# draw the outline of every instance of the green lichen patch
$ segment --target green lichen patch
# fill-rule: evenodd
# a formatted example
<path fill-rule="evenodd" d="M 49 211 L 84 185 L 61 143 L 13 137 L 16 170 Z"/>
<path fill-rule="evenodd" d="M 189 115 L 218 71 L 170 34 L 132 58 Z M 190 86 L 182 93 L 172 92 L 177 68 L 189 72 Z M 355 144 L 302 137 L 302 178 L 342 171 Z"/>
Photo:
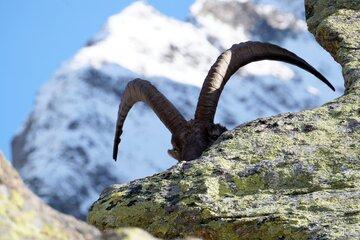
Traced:
<path fill-rule="evenodd" d="M 101 229 L 134 226 L 144 228 L 156 236 L 168 239 L 193 235 L 207 239 L 255 239 L 259 238 L 264 239 L 304 239 L 320 237 L 331 239 L 351 239 L 360 232 L 359 214 L 360 190 L 360 151 L 358 147 L 360 132 L 358 125 L 360 118 L 356 103 L 357 96 L 349 94 L 319 108 L 289 115 L 287 114 L 260 120 L 241 126 L 227 133 L 223 140 L 219 139 L 200 159 L 189 162 L 182 162 L 162 173 L 118 187 L 104 193 L 93 205 L 88 217 L 88 221 Z M 274 132 L 273 125 L 278 129 Z M 334 225 L 338 227 L 328 228 Z"/>
<path fill-rule="evenodd" d="M 74 239 L 78 240 L 85 239 L 94 239 L 100 236 L 100 233 L 94 228 L 73 218 L 57 212 L 45 204 L 31 192 L 26 187 L 15 170 L 11 167 L 5 159 L 0 154 L 0 239 L 8 240 L 25 239 L 32 239 L 37 240 L 50 239 L 61 240 Z"/>

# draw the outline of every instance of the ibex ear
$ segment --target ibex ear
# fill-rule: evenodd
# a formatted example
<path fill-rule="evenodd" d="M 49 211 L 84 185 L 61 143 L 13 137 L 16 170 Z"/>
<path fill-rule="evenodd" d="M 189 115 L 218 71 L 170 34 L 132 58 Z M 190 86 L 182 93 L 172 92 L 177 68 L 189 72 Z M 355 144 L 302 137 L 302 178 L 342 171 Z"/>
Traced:
<path fill-rule="evenodd" d="M 220 135 L 224 132 L 228 130 L 227 129 L 221 125 L 219 124 L 211 124 L 208 128 L 208 135 L 211 141 L 213 141 L 217 140 Z"/>

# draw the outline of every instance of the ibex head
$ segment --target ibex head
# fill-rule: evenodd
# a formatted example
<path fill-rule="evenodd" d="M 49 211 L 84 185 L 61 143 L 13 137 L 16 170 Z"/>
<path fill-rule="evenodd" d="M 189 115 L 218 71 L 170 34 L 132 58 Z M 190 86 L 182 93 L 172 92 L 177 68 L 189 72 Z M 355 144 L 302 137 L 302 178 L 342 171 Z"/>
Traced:
<path fill-rule="evenodd" d="M 185 160 L 186 161 L 192 160 L 200 156 L 202 152 L 218 138 L 221 134 L 227 130 L 227 129 L 219 124 L 208 123 L 199 121 L 195 119 L 187 122 L 186 123 L 182 131 L 178 134 L 173 134 L 171 141 L 173 148 L 174 149 L 168 150 L 168 154 L 179 161 Z"/>
<path fill-rule="evenodd" d="M 286 62 L 297 66 L 311 73 L 327 85 L 334 91 L 336 90 L 325 77 L 304 60 L 291 52 L 274 44 L 258 42 L 243 42 L 245 43 L 236 44 L 221 54 L 209 71 L 201 90 L 195 114 L 194 119 L 186 121 L 174 105 L 149 82 L 141 79 L 136 79 L 129 82 L 125 90 L 120 103 L 114 141 L 113 156 L 115 161 L 117 158 L 118 148 L 124 122 L 129 111 L 136 102 L 141 101 L 149 105 L 164 124 L 168 128 L 172 135 L 171 141 L 173 149 L 167 151 L 171 156 L 179 161 L 189 161 L 198 158 L 206 148 L 212 144 L 227 129 L 219 124 L 214 124 L 214 118 L 217 106 L 221 93 L 230 77 L 241 67 L 249 63 L 262 60 L 273 60 Z"/>

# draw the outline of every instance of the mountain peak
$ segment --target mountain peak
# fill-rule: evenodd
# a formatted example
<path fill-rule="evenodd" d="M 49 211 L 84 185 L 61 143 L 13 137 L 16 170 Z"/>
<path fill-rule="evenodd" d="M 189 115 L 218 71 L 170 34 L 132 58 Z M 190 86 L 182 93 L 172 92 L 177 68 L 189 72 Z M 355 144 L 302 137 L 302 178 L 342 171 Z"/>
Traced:
<path fill-rule="evenodd" d="M 137 1 L 129 6 L 119 13 L 110 17 L 104 27 L 90 42 L 86 48 L 81 49 L 72 61 L 72 66 L 80 67 L 89 65 L 98 69 L 103 67 L 104 63 L 112 63 L 137 73 L 147 78 L 156 77 L 164 77 L 179 82 L 193 85 L 200 86 L 212 61 L 214 61 L 219 53 L 218 49 L 211 45 L 203 31 L 196 28 L 193 24 L 175 19 L 162 14 L 144 1 Z M 194 78 L 184 78 L 184 73 L 194 76 Z M 209 57 L 203 58 L 204 54 Z"/>
<path fill-rule="evenodd" d="M 155 14 L 160 15 L 162 14 L 158 11 L 151 5 L 146 1 L 139 0 L 134 2 L 125 8 L 120 12 L 119 13 L 112 16 L 111 18 L 115 18 L 115 19 L 120 16 L 122 17 L 128 15 L 133 17 L 135 16 L 139 16 L 141 17 L 146 16 L 150 14 Z"/>

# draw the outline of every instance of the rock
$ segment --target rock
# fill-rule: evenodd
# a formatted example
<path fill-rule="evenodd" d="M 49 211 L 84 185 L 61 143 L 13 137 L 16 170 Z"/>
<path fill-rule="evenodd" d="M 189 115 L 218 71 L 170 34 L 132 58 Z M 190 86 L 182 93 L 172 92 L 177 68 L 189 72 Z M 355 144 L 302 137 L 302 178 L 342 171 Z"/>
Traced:
<path fill-rule="evenodd" d="M 102 235 L 102 240 L 161 240 L 161 239 L 153 237 L 152 235 L 142 229 L 133 227 L 127 227 L 123 228 L 116 228 L 118 229 L 104 231 Z M 202 240 L 198 238 L 186 237 L 188 238 L 180 239 L 174 239 L 177 240 Z"/>
<path fill-rule="evenodd" d="M 119 228 L 121 229 L 111 230 L 113 231 L 108 231 L 103 234 L 103 238 L 106 240 L 160 240 L 157 238 L 155 238 L 145 231 L 141 229 L 137 228 Z"/>
<path fill-rule="evenodd" d="M 106 230 L 102 236 L 102 239 L 107 240 L 161 240 L 158 238 L 156 238 L 151 235 L 147 232 L 139 228 L 129 227 L 125 228 L 120 228 L 113 230 L 107 231 Z M 192 237 L 183 239 L 184 240 L 201 240 L 197 238 L 190 238 Z M 179 240 L 181 239 L 176 239 Z"/>
<path fill-rule="evenodd" d="M 5 159 L 0 153 L 0 240 L 32 239 L 37 240 L 47 239 L 55 240 L 59 239 L 64 240 L 80 240 L 84 239 L 101 240 L 158 240 L 145 231 L 137 228 L 120 228 L 104 232 L 103 234 L 94 227 L 72 217 L 58 212 L 44 203 L 25 186 L 19 175 Z"/>
<path fill-rule="evenodd" d="M 315 1 L 306 1 L 307 13 L 309 27 L 319 41 L 343 67 L 346 90 L 345 95 L 316 109 L 293 113 L 284 114 L 247 123 L 223 134 L 218 141 L 205 152 L 201 158 L 190 162 L 182 162 L 159 174 L 122 185 L 114 185 L 104 190 L 100 197 L 91 207 L 87 221 L 101 229 L 109 229 L 125 226 L 134 226 L 144 228 L 156 236 L 168 239 L 192 235 L 208 239 L 354 239 L 360 236 L 360 89 L 360 22 L 359 1 Z"/>
<path fill-rule="evenodd" d="M 336 61 L 342 65 L 345 82 L 346 93 L 345 94 L 350 92 L 359 94 L 360 88 L 360 61 L 360 5 L 359 1 L 345 0 L 339 1 L 319 0 L 321 1 L 311 0 L 305 0 L 306 10 L 306 14 L 308 21 L 309 30 L 313 33 L 319 43 L 334 57 Z"/>
<path fill-rule="evenodd" d="M 100 232 L 95 228 L 70 216 L 58 212 L 44 203 L 26 187 L 18 174 L 0 154 L 0 238 L 5 240 L 9 239 L 13 240 L 18 239 L 72 239 L 76 240 L 87 239 L 96 239 L 100 236 Z"/>

